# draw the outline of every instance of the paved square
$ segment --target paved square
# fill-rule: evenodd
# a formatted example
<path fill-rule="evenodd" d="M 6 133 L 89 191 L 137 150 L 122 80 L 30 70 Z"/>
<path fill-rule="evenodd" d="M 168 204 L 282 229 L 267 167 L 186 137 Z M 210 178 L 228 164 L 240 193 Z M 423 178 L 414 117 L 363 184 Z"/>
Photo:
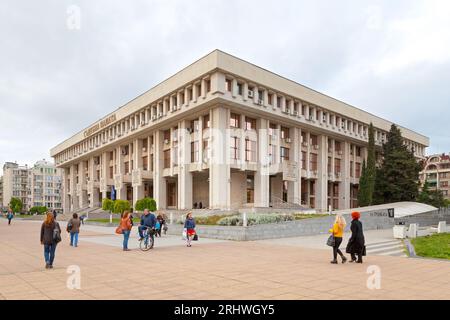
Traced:
<path fill-rule="evenodd" d="M 9 228 L 4 219 L 0 219 L 0 299 L 244 299 L 450 299 L 450 262 L 389 256 L 367 256 L 364 264 L 330 265 L 331 250 L 289 245 L 288 241 L 234 242 L 202 239 L 188 249 L 179 237 L 167 236 L 156 240 L 156 248 L 148 252 L 142 252 L 136 249 L 126 253 L 121 250 L 122 237 L 113 234 L 114 228 L 83 226 L 78 249 L 70 247 L 66 235 L 58 246 L 53 270 L 44 270 L 43 249 L 39 242 L 40 222 L 14 220 Z M 377 265 L 381 271 L 381 290 L 371 290 L 367 288 L 367 268 L 371 265 Z M 66 283 L 69 275 L 66 271 L 72 264 L 81 268 L 81 290 L 68 290 Z M 132 230 L 131 248 L 136 248 L 136 230 Z"/>

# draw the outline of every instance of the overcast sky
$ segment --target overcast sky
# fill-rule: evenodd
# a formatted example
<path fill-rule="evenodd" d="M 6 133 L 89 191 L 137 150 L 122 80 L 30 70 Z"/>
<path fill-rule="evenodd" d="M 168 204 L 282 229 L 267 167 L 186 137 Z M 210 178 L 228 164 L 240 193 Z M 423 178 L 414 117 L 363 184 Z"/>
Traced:
<path fill-rule="evenodd" d="M 228 0 L 162 1 L 84 1 L 44 0 L 36 1 L 2 0 L 0 6 L 0 167 L 6 160 L 30 165 L 43 158 L 50 159 L 49 149 L 211 51 L 217 48 L 430 137 L 431 141 L 430 153 L 450 152 L 450 1 L 297 1 Z"/>

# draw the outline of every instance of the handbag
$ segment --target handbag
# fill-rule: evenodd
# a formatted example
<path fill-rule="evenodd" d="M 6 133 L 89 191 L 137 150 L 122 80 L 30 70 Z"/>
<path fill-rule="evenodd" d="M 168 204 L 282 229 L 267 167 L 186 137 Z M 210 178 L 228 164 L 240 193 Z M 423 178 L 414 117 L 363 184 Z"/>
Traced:
<path fill-rule="evenodd" d="M 333 234 L 331 235 L 330 235 L 328 239 L 326 244 L 329 246 L 334 247 L 335 245 L 335 238 Z"/>
<path fill-rule="evenodd" d="M 195 234 L 192 240 L 194 241 L 198 241 L 198 236 L 199 235 Z"/>
<path fill-rule="evenodd" d="M 61 242 L 62 238 L 61 240 L 61 235 L 60 230 L 58 224 L 55 224 L 55 226 L 53 230 L 53 240 L 56 244 L 57 243 Z"/>
<path fill-rule="evenodd" d="M 68 223 L 67 226 L 67 232 L 70 232 L 71 231 L 73 226 L 72 223 Z"/>
<path fill-rule="evenodd" d="M 123 234 L 123 230 L 122 230 L 121 226 L 118 226 L 115 231 L 116 234 Z"/>

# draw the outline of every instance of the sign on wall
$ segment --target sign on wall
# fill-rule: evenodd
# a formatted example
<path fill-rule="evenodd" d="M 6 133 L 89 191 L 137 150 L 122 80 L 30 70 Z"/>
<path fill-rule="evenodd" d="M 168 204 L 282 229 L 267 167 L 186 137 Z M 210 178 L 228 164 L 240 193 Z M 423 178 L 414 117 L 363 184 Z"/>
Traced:
<path fill-rule="evenodd" d="M 294 181 L 294 182 L 298 180 L 298 167 L 297 163 L 293 162 L 289 162 L 285 161 L 282 165 L 283 165 L 283 180 L 286 181 Z"/>

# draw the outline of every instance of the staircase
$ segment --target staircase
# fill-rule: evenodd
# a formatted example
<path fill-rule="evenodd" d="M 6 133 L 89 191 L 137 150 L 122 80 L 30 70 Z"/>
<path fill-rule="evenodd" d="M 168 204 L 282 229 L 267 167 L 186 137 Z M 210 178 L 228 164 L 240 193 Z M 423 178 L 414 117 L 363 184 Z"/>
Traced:
<path fill-rule="evenodd" d="M 272 200 L 270 204 L 270 207 L 274 208 L 285 209 L 290 209 L 307 210 L 308 208 L 299 204 L 300 203 L 300 199 L 296 198 L 294 198 L 292 202 L 287 202 L 280 198 L 272 196 Z"/>

